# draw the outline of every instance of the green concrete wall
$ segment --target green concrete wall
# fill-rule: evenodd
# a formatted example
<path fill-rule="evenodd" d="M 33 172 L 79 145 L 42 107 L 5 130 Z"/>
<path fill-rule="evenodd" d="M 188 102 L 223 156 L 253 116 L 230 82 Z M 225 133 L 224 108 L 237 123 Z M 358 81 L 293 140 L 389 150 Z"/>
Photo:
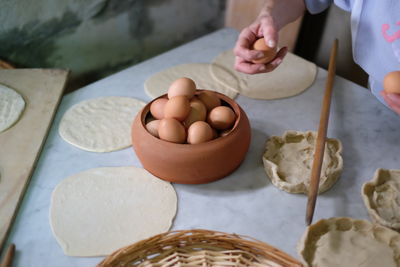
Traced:
<path fill-rule="evenodd" d="M 222 27 L 225 7 L 225 0 L 0 0 L 0 58 L 11 62 L 19 67 L 67 68 L 73 72 L 71 78 L 73 83 L 82 85 L 91 82 L 111 73 L 146 59 Z"/>

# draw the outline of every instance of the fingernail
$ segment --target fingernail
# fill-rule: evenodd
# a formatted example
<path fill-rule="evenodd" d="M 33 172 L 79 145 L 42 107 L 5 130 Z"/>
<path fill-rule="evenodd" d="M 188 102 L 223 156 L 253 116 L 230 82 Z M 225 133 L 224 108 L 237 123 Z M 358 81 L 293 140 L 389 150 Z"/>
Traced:
<path fill-rule="evenodd" d="M 259 69 L 259 71 L 263 71 L 266 70 L 266 66 L 264 65 L 262 65 Z"/>
<path fill-rule="evenodd" d="M 277 60 L 275 64 L 277 65 L 281 64 L 282 60 L 280 59 L 278 60 Z"/>
<path fill-rule="evenodd" d="M 268 46 L 272 48 L 274 48 L 276 44 L 274 40 L 269 40 L 268 42 Z"/>

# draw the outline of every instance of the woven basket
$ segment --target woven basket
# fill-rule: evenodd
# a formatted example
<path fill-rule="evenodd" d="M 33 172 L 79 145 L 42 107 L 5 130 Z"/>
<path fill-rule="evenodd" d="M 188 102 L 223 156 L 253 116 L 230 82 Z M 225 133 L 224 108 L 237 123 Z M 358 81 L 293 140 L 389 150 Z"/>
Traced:
<path fill-rule="evenodd" d="M 182 231 L 174 231 L 163 233 L 120 249 L 110 255 L 97 265 L 97 267 L 121 267 L 126 266 L 157 267 L 167 267 L 178 266 L 183 267 L 234 266 L 254 266 L 259 267 L 263 266 L 280 267 L 302 267 L 301 263 L 291 257 L 287 254 L 267 244 L 251 238 L 234 234 L 230 234 L 206 230 L 184 230 Z"/>

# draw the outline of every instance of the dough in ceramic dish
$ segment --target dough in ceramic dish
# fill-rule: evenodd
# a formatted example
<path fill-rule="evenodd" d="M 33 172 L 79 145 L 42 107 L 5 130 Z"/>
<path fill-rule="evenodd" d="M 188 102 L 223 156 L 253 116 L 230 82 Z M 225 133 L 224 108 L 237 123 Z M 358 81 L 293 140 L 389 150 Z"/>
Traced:
<path fill-rule="evenodd" d="M 296 95 L 302 92 L 311 86 L 315 79 L 317 72 L 317 68 L 315 64 L 305 60 L 291 53 L 288 53 L 281 64 L 274 71 L 267 73 L 250 75 L 234 70 L 234 63 L 235 57 L 232 50 L 229 50 L 222 53 L 215 58 L 212 64 L 211 71 L 215 79 L 221 80 L 216 74 L 216 70 L 221 67 L 227 70 L 235 76 L 239 82 L 239 86 L 235 87 L 238 93 L 251 98 L 268 100 L 288 97 Z"/>
<path fill-rule="evenodd" d="M 169 230 L 177 208 L 177 197 L 174 189 L 171 184 L 157 178 L 141 168 L 129 167 L 109 167 L 92 169 L 70 176 L 57 185 L 52 194 L 50 212 L 50 221 L 53 234 L 66 255 L 73 256 L 96 256 L 107 255 L 119 248 L 149 237 Z"/>
<path fill-rule="evenodd" d="M 308 132 L 290 131 L 286 131 L 282 137 L 274 136 L 268 139 L 266 145 L 266 149 L 263 158 L 264 168 L 272 183 L 279 188 L 290 193 L 303 193 L 307 194 L 309 188 L 311 171 L 317 133 L 309 131 Z M 342 147 L 341 143 L 338 139 L 327 138 L 327 143 L 325 147 L 319 187 L 319 193 L 326 191 L 338 180 L 343 168 L 343 163 L 341 155 Z"/>
<path fill-rule="evenodd" d="M 301 257 L 305 267 L 335 267 L 339 266 L 344 267 L 378 267 L 376 266 L 395 267 L 400 266 L 400 234 L 388 228 L 372 224 L 367 221 L 348 218 L 330 218 L 332 219 L 321 220 L 308 227 L 298 247 L 298 252 Z"/>
<path fill-rule="evenodd" d="M 392 228 L 396 230 L 400 230 L 400 170 L 377 169 L 375 173 L 374 177 L 371 181 L 364 184 L 362 190 L 362 196 L 369 214 L 374 221 L 388 227 Z"/>
<path fill-rule="evenodd" d="M 145 103 L 137 99 L 125 97 L 103 97 L 101 98 L 91 99 L 77 104 L 72 107 L 66 112 L 61 120 L 59 127 L 59 134 L 65 141 L 84 150 L 95 152 L 108 152 L 117 150 L 131 146 L 131 125 L 133 120 L 136 115 L 145 105 Z"/>
<path fill-rule="evenodd" d="M 25 102 L 21 95 L 14 90 L 4 85 L 0 84 L 0 133 L 6 130 L 16 123 L 20 117 L 25 107 Z"/>
<path fill-rule="evenodd" d="M 236 77 L 222 68 L 215 68 L 214 73 L 214 77 L 219 77 L 220 83 L 212 77 L 210 70 L 212 64 L 200 63 L 192 63 L 190 64 L 184 64 L 171 67 L 155 74 L 148 78 L 145 82 L 145 91 L 151 98 L 155 98 L 167 93 L 167 91 L 172 82 L 179 78 L 184 77 L 190 78 L 195 81 L 197 89 L 205 89 L 221 93 L 233 99 L 237 94 L 235 88 L 239 86 Z"/>

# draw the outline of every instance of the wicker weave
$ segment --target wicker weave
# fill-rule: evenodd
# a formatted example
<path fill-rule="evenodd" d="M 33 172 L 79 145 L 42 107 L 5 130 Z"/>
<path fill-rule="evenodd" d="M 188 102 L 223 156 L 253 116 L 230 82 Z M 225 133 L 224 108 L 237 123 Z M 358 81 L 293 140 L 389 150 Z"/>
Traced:
<path fill-rule="evenodd" d="M 120 249 L 110 255 L 97 265 L 99 267 L 117 267 L 129 266 L 152 267 L 170 267 L 174 266 L 187 267 L 202 267 L 215 266 L 228 267 L 226 266 L 255 267 L 267 266 L 276 267 L 302 267 L 301 263 L 285 253 L 267 244 L 248 237 L 206 230 L 185 230 L 183 231 L 174 231 L 168 232 L 155 236 Z"/>

